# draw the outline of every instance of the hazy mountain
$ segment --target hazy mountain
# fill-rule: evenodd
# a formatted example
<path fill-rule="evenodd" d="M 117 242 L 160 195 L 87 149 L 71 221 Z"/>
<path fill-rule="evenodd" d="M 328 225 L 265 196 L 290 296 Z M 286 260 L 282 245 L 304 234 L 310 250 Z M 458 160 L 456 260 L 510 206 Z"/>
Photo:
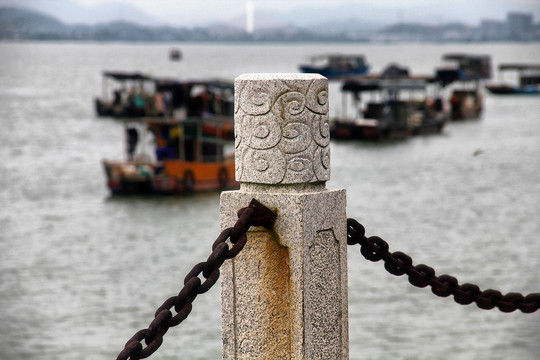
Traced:
<path fill-rule="evenodd" d="M 127 41 L 175 41 L 188 40 L 192 35 L 188 29 L 174 28 L 164 26 L 158 27 L 151 27 L 123 21 L 115 21 L 93 25 L 79 24 L 68 25 L 53 17 L 37 11 L 19 8 L 10 8 L 0 7 L 0 39 L 25 39 L 38 40 L 45 39 L 68 40 Z"/>
<path fill-rule="evenodd" d="M 136 7 L 119 2 L 112 1 L 94 6 L 85 6 L 71 0 L 0 0 L 0 7 L 8 6 L 12 7 L 25 8 L 41 12 L 52 16 L 67 24 L 94 24 L 115 21 L 127 21 L 136 23 L 141 25 L 152 26 L 162 25 L 162 23 Z"/>
<path fill-rule="evenodd" d="M 372 28 L 386 26 L 397 23 L 423 23 L 433 25 L 440 25 L 448 22 L 457 21 L 470 25 L 478 25 L 482 19 L 493 19 L 504 20 L 508 12 L 524 12 L 531 13 L 538 20 L 540 16 L 540 0 L 485 0 L 461 1 L 386 1 L 382 0 L 364 1 L 352 1 L 336 3 L 328 0 L 325 5 L 302 6 L 291 10 L 279 10 L 271 11 L 255 8 L 255 12 L 261 11 L 269 18 L 278 19 L 282 22 L 303 27 L 309 27 L 326 22 L 333 23 L 338 26 L 339 22 L 354 19 L 361 26 Z"/>
<path fill-rule="evenodd" d="M 470 26 L 464 24 L 458 23 L 445 24 L 440 26 L 420 24 L 418 23 L 402 23 L 398 24 L 392 25 L 381 30 L 381 33 L 392 34 L 417 34 L 419 35 L 428 34 L 432 36 L 437 36 L 444 32 L 449 31 L 462 31 L 462 32 L 470 30 Z"/>
<path fill-rule="evenodd" d="M 333 6 L 304 8 L 291 11 L 281 11 L 265 12 L 266 18 L 278 19 L 283 23 L 293 24 L 296 26 L 307 28 L 314 28 L 323 24 L 328 25 L 332 28 L 342 27 L 341 23 L 344 22 L 348 23 L 355 22 L 357 26 L 365 29 L 381 27 L 395 22 L 394 14 L 385 14 L 378 5 L 369 5 L 351 4 L 346 6 Z"/>
<path fill-rule="evenodd" d="M 255 11 L 254 18 L 255 31 L 260 34 L 277 33 L 281 33 L 280 37 L 285 39 L 291 34 L 306 36 L 312 38 L 319 36 L 333 38 L 340 36 L 344 36 L 353 39 L 361 39 L 365 34 L 369 34 L 381 29 L 388 24 L 381 21 L 361 21 L 350 14 L 348 16 L 340 11 L 332 12 L 321 20 L 321 11 L 325 11 L 318 9 L 308 9 L 299 16 L 297 12 L 269 12 Z M 207 23 L 204 27 L 221 27 L 232 28 L 244 31 L 246 28 L 246 13 L 228 19 L 224 21 Z"/>
<path fill-rule="evenodd" d="M 205 27 L 196 27 L 191 29 L 166 26 L 147 26 L 125 21 L 114 21 L 92 25 L 80 24 L 66 24 L 48 15 L 31 10 L 19 8 L 6 8 L 0 7 L 0 39 L 25 39 L 34 40 L 51 39 L 107 41 L 239 41 L 311 41 L 340 39 L 327 34 L 323 36 L 315 34 L 307 30 L 291 26 L 282 26 L 257 29 L 253 34 L 249 34 L 241 27 L 224 24 L 216 24 Z"/>
<path fill-rule="evenodd" d="M 54 18 L 39 12 L 30 10 L 23 10 L 16 8 L 0 8 L 0 38 L 40 38 L 44 37 L 55 38 L 64 38 L 67 28 L 65 24 Z"/>
<path fill-rule="evenodd" d="M 388 37 L 386 39 L 403 40 L 413 40 L 417 39 L 426 40 L 471 40 L 473 31 L 472 27 L 462 23 L 455 22 L 441 25 L 429 25 L 418 23 L 400 23 L 386 27 L 379 31 L 379 35 Z"/>
<path fill-rule="evenodd" d="M 270 20 L 256 24 L 254 33 L 248 34 L 245 30 L 245 18 L 236 18 L 228 23 L 218 23 L 207 26 L 198 26 L 193 28 L 164 26 L 147 26 L 128 21 L 117 21 L 101 22 L 93 25 L 83 24 L 67 24 L 57 18 L 32 10 L 0 6 L 0 39 L 31 40 L 81 40 L 104 41 L 464 41 L 483 40 L 484 38 L 480 28 L 458 22 L 435 24 L 404 22 L 379 28 L 362 22 L 358 22 L 353 18 L 335 23 L 330 18 L 323 22 L 301 27 Z M 517 37 L 513 40 L 540 40 L 540 32 L 532 30 L 521 37 Z M 506 37 L 498 40 L 508 40 Z"/>
<path fill-rule="evenodd" d="M 455 1 L 427 1 L 417 2 L 377 1 L 352 1 L 336 3 L 329 1 L 323 5 L 318 2 L 310 5 L 300 2 L 290 2 L 297 7 L 283 10 L 278 6 L 272 7 L 260 5 L 255 6 L 255 27 L 260 29 L 281 27 L 285 25 L 305 29 L 319 33 L 369 32 L 397 23 L 423 23 L 431 25 L 440 25 L 452 21 L 458 21 L 470 25 L 477 25 L 481 19 L 495 19 L 504 20 L 508 11 L 524 11 L 533 13 L 537 19 L 540 15 L 540 0 L 515 0 L 511 1 L 495 0 L 480 0 L 460 2 L 461 6 L 456 6 Z M 125 21 L 150 26 L 164 25 L 164 21 L 156 19 L 136 6 L 117 0 L 107 1 L 95 6 L 85 6 L 74 0 L 0 0 L 0 6 L 22 7 L 39 11 L 53 16 L 66 24 L 93 24 L 114 21 Z M 184 17 L 184 23 L 170 23 L 171 26 L 180 26 L 205 27 L 212 25 L 221 24 L 245 30 L 245 15 L 241 9 L 234 15 L 211 11 L 211 2 L 208 2 L 208 11 L 199 16 Z M 185 7 L 187 15 L 193 4 L 178 2 L 178 6 Z"/>
<path fill-rule="evenodd" d="M 275 28 L 282 27 L 291 26 L 291 24 L 278 18 L 273 17 L 261 12 L 255 12 L 254 17 L 254 23 L 257 29 Z M 224 21 L 213 22 L 208 24 L 208 26 L 212 26 L 221 25 L 232 27 L 237 29 L 246 30 L 246 14 L 242 13 L 228 19 Z"/>

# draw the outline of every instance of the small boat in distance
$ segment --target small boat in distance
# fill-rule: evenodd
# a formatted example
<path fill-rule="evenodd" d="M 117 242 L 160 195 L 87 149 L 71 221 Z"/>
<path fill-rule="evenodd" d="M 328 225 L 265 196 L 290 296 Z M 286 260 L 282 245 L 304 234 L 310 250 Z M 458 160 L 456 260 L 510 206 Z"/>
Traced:
<path fill-rule="evenodd" d="M 238 184 L 235 179 L 234 154 L 224 154 L 226 140 L 220 134 L 222 121 L 215 119 L 188 118 L 184 120 L 160 118 L 146 118 L 125 121 L 125 160 L 102 160 L 107 182 L 107 186 L 113 195 L 144 194 L 186 194 L 195 192 L 224 190 L 237 188 Z M 205 130 L 209 127 L 217 132 Z"/>
<path fill-rule="evenodd" d="M 317 73 L 323 75 L 329 79 L 333 79 L 341 77 L 367 74 L 369 67 L 366 63 L 364 55 L 329 54 L 324 54 L 311 57 L 311 61 L 310 64 L 300 64 L 299 69 L 304 73 Z"/>
<path fill-rule="evenodd" d="M 482 81 L 491 78 L 491 57 L 488 55 L 479 55 L 460 53 L 450 53 L 443 55 L 443 60 L 447 65 L 437 68 L 435 77 L 442 87 L 449 87 L 451 91 L 449 98 L 451 109 L 451 119 L 458 120 L 477 118 L 481 116 L 483 109 L 483 96 L 480 85 Z"/>
<path fill-rule="evenodd" d="M 507 82 L 502 82 L 487 84 L 485 86 L 488 91 L 494 94 L 501 95 L 521 94 L 530 95 L 536 95 L 540 94 L 540 63 L 536 64 L 516 63 L 503 63 L 498 66 L 499 73 L 501 78 L 503 73 L 513 71 L 518 73 L 519 84 L 517 85 Z"/>
<path fill-rule="evenodd" d="M 179 61 L 182 59 L 182 55 L 181 51 L 177 48 L 172 48 L 169 52 L 169 59 L 172 61 Z"/>

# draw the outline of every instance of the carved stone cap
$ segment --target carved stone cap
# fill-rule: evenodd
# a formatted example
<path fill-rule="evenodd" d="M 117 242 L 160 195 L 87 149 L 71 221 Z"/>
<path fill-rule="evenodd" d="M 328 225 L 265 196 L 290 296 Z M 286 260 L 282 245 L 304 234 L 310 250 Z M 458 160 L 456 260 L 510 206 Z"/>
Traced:
<path fill-rule="evenodd" d="M 328 119 L 328 80 L 319 74 L 245 74 L 235 78 L 235 146 L 236 180 L 245 183 L 274 184 L 291 184 L 324 182 L 330 179 L 330 133 Z"/>

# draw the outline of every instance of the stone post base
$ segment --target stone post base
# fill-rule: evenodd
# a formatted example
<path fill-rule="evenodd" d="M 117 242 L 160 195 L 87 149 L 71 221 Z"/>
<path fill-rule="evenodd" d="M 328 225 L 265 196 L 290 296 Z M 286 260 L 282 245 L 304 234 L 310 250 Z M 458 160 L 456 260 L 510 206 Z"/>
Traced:
<path fill-rule="evenodd" d="M 246 206 L 253 197 L 277 213 L 277 218 L 272 232 L 260 227 L 248 232 L 248 242 L 243 250 L 237 257 L 224 263 L 222 269 L 222 317 L 223 359 L 247 360 L 262 359 L 348 359 L 348 344 L 346 212 L 345 190 L 327 190 L 322 183 L 306 185 L 304 189 L 281 187 L 276 187 L 276 192 L 268 193 L 259 192 L 256 184 L 243 184 L 240 191 L 221 193 L 221 229 L 232 226 L 237 219 L 237 210 Z"/>

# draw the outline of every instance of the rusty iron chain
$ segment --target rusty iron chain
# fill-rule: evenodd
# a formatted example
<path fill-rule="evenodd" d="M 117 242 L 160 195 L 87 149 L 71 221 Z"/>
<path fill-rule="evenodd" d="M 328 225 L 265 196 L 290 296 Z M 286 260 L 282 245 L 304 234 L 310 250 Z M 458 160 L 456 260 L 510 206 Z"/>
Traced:
<path fill-rule="evenodd" d="M 347 241 L 349 245 L 359 244 L 361 248 L 361 254 L 367 259 L 374 262 L 382 260 L 387 271 L 396 276 L 407 274 L 409 282 L 414 286 L 422 288 L 429 286 L 434 294 L 441 297 L 452 295 L 457 303 L 467 305 L 475 302 L 479 308 L 488 310 L 496 307 L 503 312 L 512 312 L 518 309 L 525 313 L 532 313 L 540 308 L 540 293 L 532 293 L 526 296 L 519 293 L 508 293 L 504 295 L 499 291 L 490 289 L 482 291 L 477 285 L 467 283 L 460 285 L 455 277 L 448 275 L 436 276 L 433 268 L 423 264 L 414 266 L 411 257 L 399 251 L 390 253 L 388 243 L 376 236 L 366 237 L 364 227 L 354 219 L 347 219 Z"/>
<path fill-rule="evenodd" d="M 135 360 L 147 358 L 162 345 L 163 337 L 170 327 L 176 326 L 186 319 L 192 309 L 192 303 L 198 295 L 207 292 L 217 281 L 220 275 L 220 268 L 224 261 L 236 257 L 244 247 L 247 241 L 247 231 L 252 226 L 263 226 L 270 229 L 277 215 L 253 198 L 248 207 L 240 209 L 237 214 L 239 218 L 235 225 L 222 231 L 212 246 L 212 252 L 206 261 L 196 264 L 184 279 L 184 285 L 177 296 L 169 297 L 155 312 L 155 317 L 148 327 L 137 332 L 127 341 L 124 348 L 117 357 L 117 360 Z M 226 242 L 229 238 L 232 245 L 231 249 Z M 204 282 L 198 277 L 201 273 L 204 278 Z M 174 306 L 175 315 L 170 311 Z M 141 344 L 144 339 L 146 347 Z"/>

